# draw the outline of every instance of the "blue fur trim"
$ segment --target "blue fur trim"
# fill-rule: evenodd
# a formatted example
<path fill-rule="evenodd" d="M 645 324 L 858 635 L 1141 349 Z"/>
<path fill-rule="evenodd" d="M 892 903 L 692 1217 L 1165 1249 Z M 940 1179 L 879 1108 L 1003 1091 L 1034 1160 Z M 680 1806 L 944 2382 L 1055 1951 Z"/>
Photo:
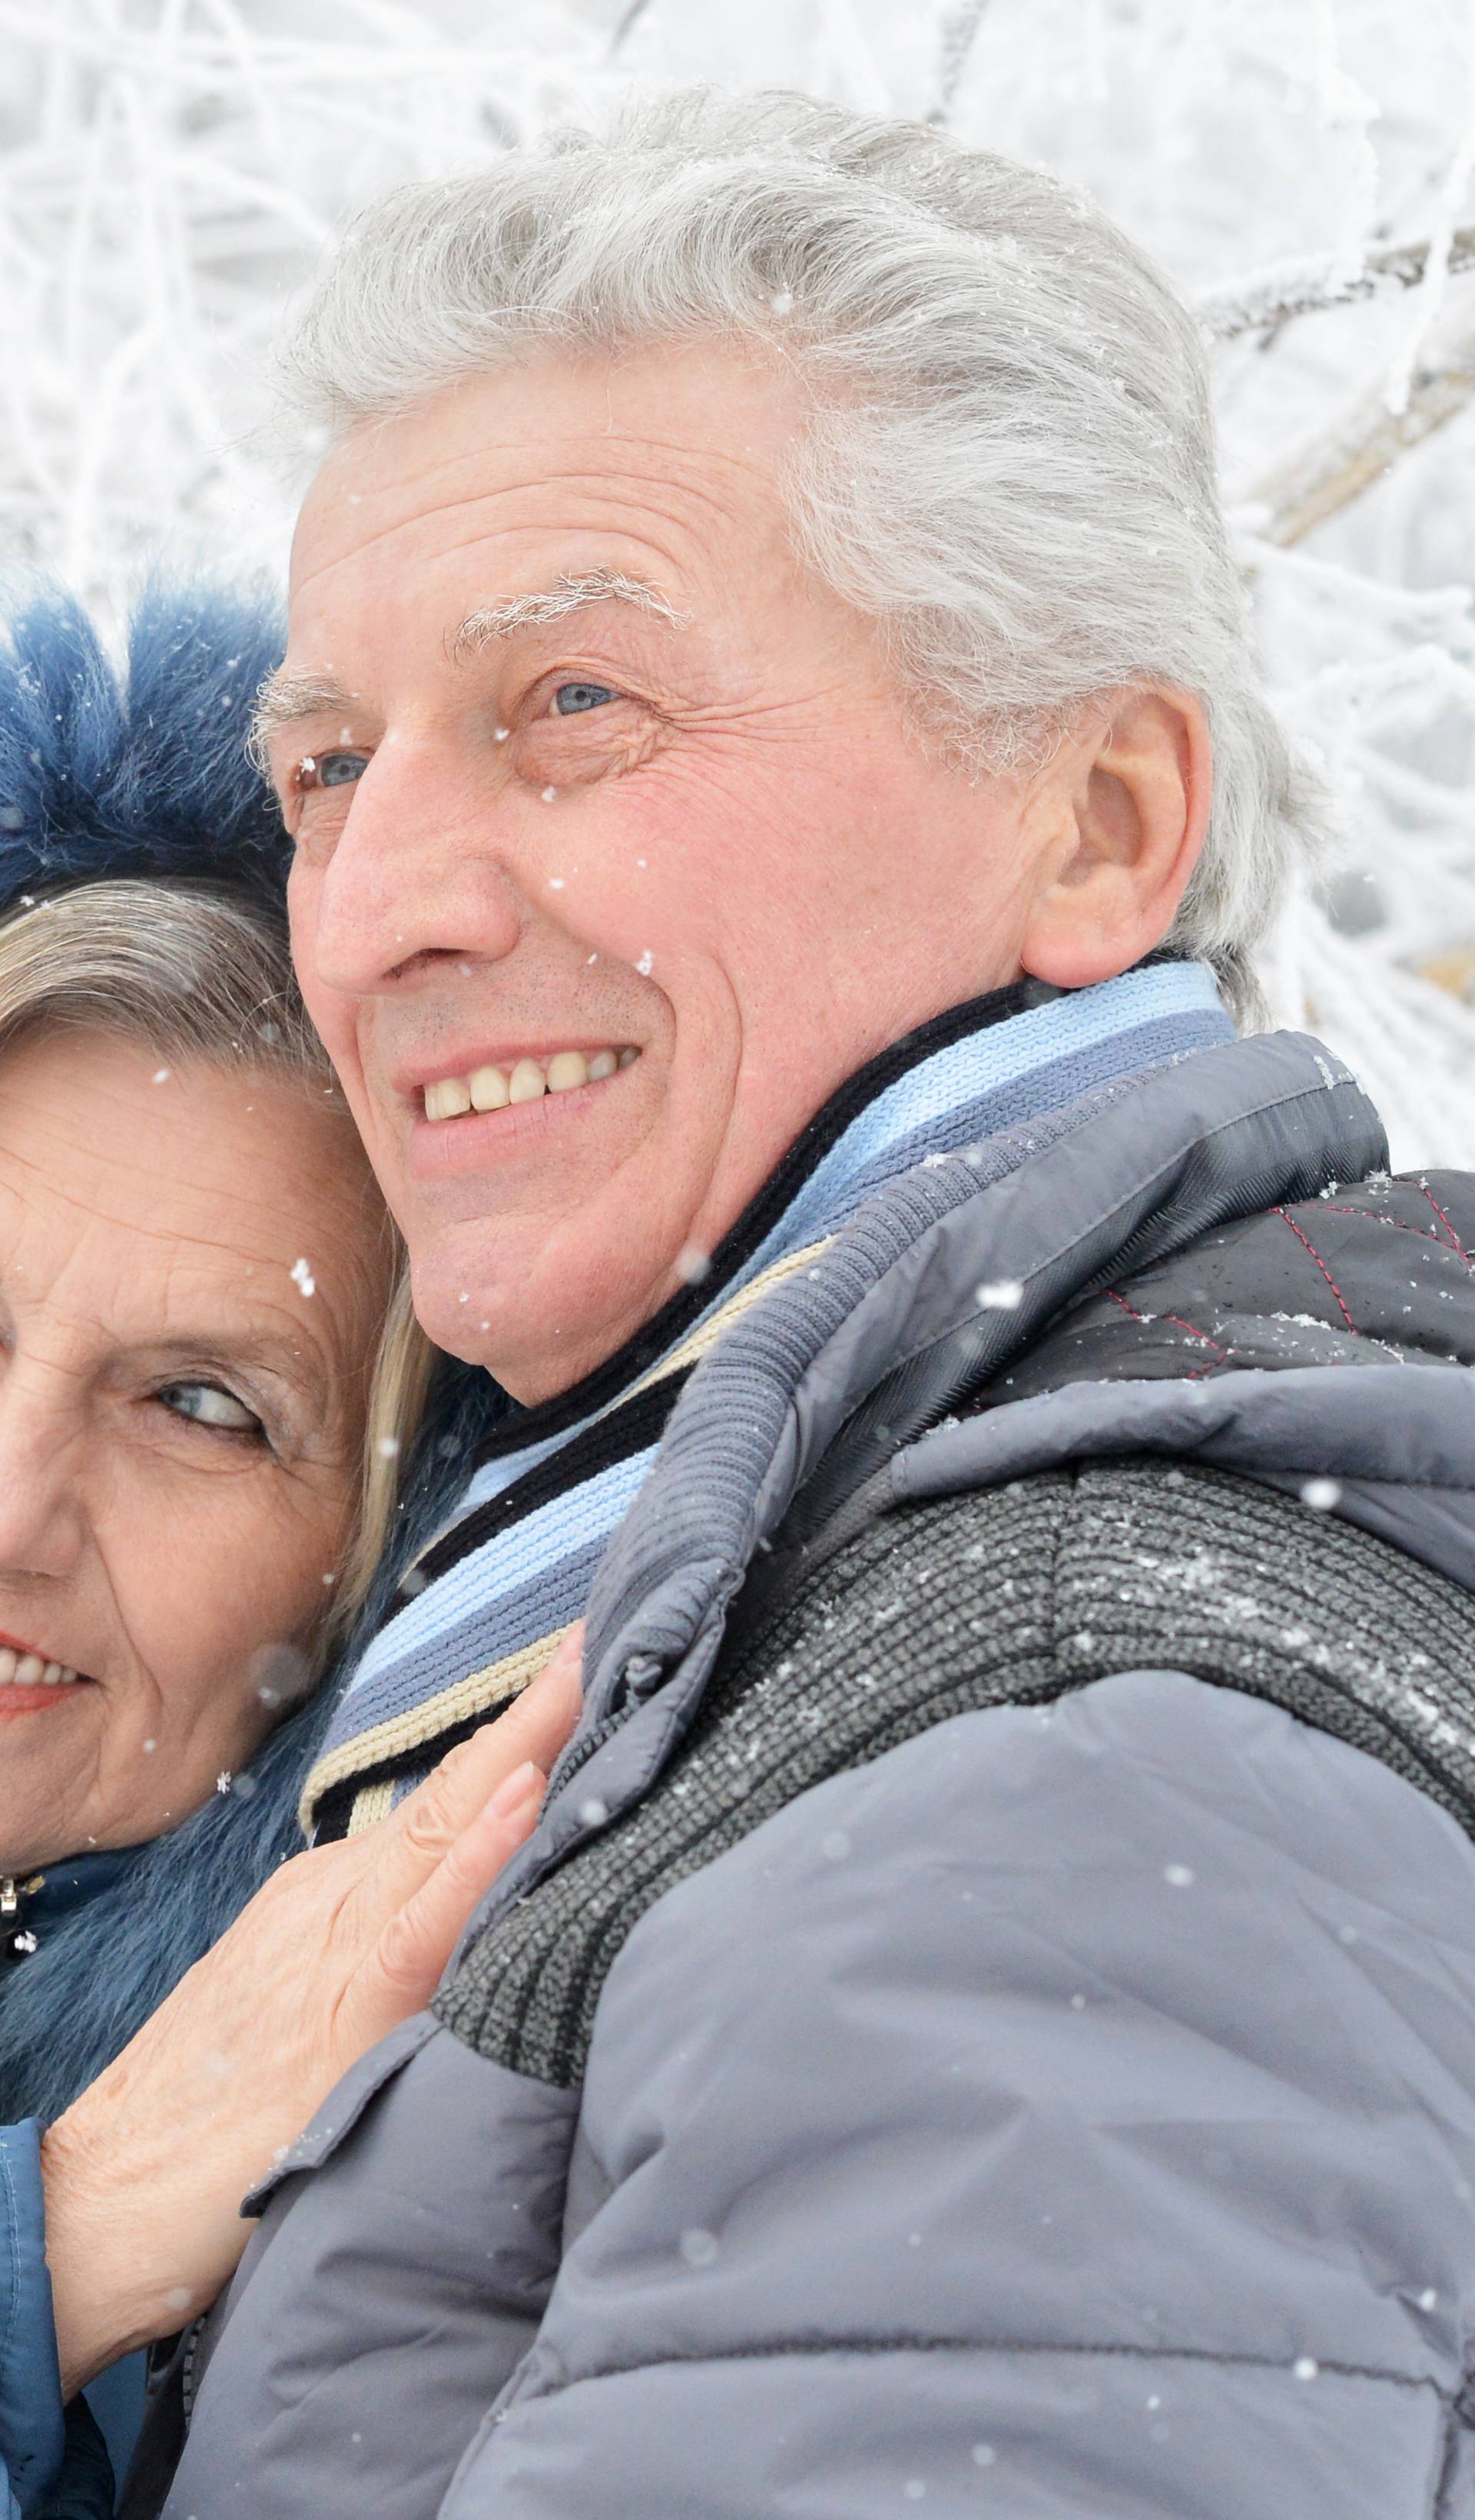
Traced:
<path fill-rule="evenodd" d="M 281 903 L 290 848 L 275 802 L 245 750 L 253 696 L 281 656 L 283 628 L 273 603 L 203 582 L 173 585 L 157 582 L 144 590 L 128 626 L 125 667 L 116 671 L 86 613 L 71 596 L 48 582 L 18 599 L 0 633 L 0 909 L 31 886 L 139 875 L 221 879 Z"/>

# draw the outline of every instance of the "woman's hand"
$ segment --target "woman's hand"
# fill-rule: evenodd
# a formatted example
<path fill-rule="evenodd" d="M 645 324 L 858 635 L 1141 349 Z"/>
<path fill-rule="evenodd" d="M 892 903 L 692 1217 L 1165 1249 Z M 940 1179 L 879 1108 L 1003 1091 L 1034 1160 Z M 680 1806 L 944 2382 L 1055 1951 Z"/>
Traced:
<path fill-rule="evenodd" d="M 505 1713 L 456 1748 L 398 1810 L 359 1837 L 305 1852 L 283 1866 L 119 2055 L 43 2138 L 47 2233 L 64 2392 L 67 2398 L 118 2356 L 180 2327 L 212 2301 L 235 2269 L 252 2227 L 239 2215 L 242 2198 L 298 2135 L 344 2072 L 381 2036 L 428 2002 L 465 1922 L 510 1857 L 533 1829 L 550 1768 L 577 1720 L 582 1628 L 575 1628 L 546 1668 Z"/>

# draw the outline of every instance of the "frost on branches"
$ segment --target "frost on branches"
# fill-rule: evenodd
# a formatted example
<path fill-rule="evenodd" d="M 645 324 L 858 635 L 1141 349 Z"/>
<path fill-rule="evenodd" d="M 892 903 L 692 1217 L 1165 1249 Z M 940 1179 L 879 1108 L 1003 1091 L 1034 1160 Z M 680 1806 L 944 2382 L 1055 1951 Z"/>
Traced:
<path fill-rule="evenodd" d="M 1390 1118 L 1399 1162 L 1475 1162 L 1475 11 L 1370 0 L 750 0 L 740 12 L 694 0 L 91 0 L 86 10 L 0 0 L 0 541 L 8 563 L 43 562 L 105 606 L 155 550 L 280 572 L 291 496 L 251 435 L 266 354 L 284 307 L 342 213 L 393 181 L 465 168 L 636 81 L 794 85 L 879 112 L 905 112 L 1050 167 L 1095 193 L 1197 304 L 1215 360 L 1229 499 L 1272 690 L 1335 799 L 1337 841 L 1319 885 L 1294 904 L 1264 965 L 1275 1020 L 1313 1023 L 1357 1068 Z"/>

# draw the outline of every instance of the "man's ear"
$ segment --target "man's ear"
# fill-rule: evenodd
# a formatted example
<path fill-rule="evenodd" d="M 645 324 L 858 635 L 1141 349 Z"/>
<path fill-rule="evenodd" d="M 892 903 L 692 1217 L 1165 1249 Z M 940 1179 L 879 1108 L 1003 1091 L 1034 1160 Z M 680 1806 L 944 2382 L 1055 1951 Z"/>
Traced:
<path fill-rule="evenodd" d="M 1208 823 L 1212 770 L 1205 711 L 1194 696 L 1175 691 L 1132 689 L 1123 693 L 1060 746 L 1035 785 L 1027 815 L 1040 836 L 1038 888 L 1028 914 L 1019 956 L 1024 971 L 1061 987 L 1081 987 L 1123 971 L 1159 944 L 1168 931 L 1201 849 Z"/>

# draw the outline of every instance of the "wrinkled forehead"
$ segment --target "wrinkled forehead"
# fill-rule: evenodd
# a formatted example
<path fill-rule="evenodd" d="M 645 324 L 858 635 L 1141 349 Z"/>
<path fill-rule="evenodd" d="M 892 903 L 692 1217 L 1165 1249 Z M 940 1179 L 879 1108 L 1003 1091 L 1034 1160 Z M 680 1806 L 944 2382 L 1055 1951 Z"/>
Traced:
<path fill-rule="evenodd" d="M 236 1333 L 286 1327 L 305 1356 L 358 1346 L 387 1286 L 390 1257 L 382 1207 L 341 1100 L 299 1078 L 195 1062 L 166 1063 L 125 1036 L 37 1027 L 0 1053 L 0 1277 L 18 1276 L 26 1292 L 130 1341 L 162 1334 L 183 1320 L 201 1336 L 213 1325 Z"/>
<path fill-rule="evenodd" d="M 673 607 L 744 561 L 758 562 L 784 538 L 782 468 L 801 419 L 793 383 L 771 360 L 704 344 L 649 349 L 617 360 L 549 356 L 443 388 L 412 410 L 351 430 L 327 457 L 303 503 L 292 554 L 293 628 L 322 606 L 332 610 L 408 568 L 495 570 L 487 598 L 514 599 L 560 574 L 604 567 L 654 585 Z"/>

